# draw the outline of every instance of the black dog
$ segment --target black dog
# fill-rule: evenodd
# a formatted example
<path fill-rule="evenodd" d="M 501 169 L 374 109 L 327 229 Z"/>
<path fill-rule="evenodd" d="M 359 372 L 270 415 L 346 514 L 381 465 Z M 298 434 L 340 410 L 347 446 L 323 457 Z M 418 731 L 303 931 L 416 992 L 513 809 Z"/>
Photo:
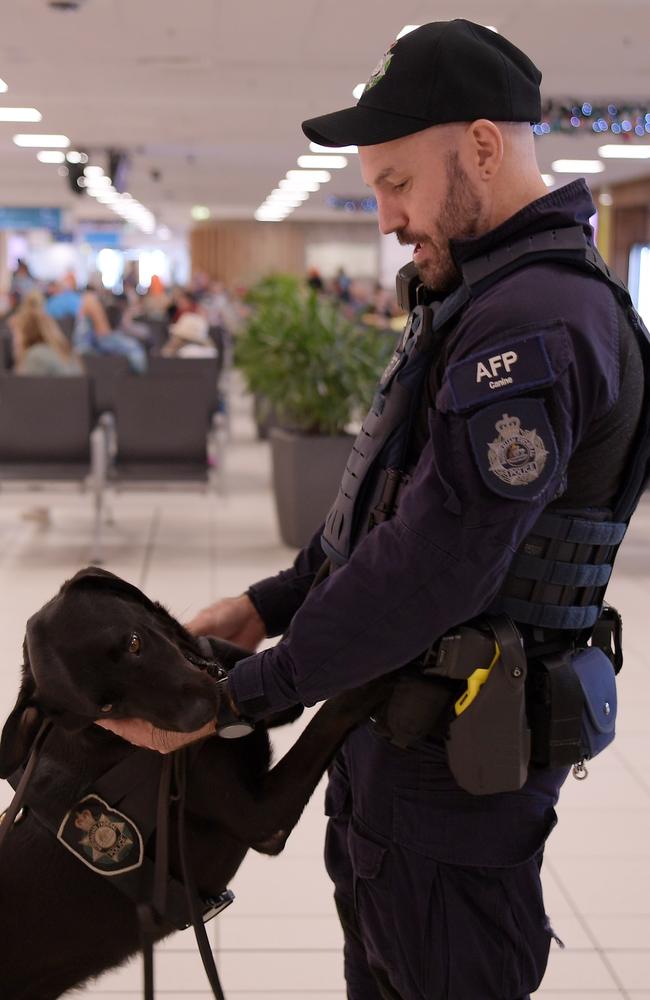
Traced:
<path fill-rule="evenodd" d="M 121 963 L 140 949 L 136 904 L 112 884 L 111 878 L 98 875 L 71 853 L 37 817 L 39 800 L 65 815 L 102 774 L 129 755 L 149 755 L 157 765 L 161 758 L 152 752 L 137 750 L 93 723 L 99 717 L 141 717 L 162 728 L 193 732 L 215 716 L 218 705 L 217 685 L 200 667 L 202 646 L 162 606 L 151 601 L 135 587 L 105 571 L 91 568 L 79 572 L 28 622 L 24 650 L 23 680 L 17 703 L 6 722 L 0 743 L 0 776 L 9 777 L 24 763 L 44 717 L 53 720 L 26 799 L 35 804 L 10 830 L 0 854 L 0 990 L 3 1000 L 52 1000 L 83 981 Z M 347 733 L 367 717 L 385 692 L 382 682 L 336 697 L 323 705 L 285 757 L 270 770 L 270 743 L 264 725 L 240 740 L 207 739 L 197 747 L 188 776 L 186 816 L 188 850 L 201 896 L 207 897 L 225 888 L 250 847 L 271 854 L 280 852 L 313 791 Z M 220 661 L 227 669 L 248 653 L 220 641 Z M 169 871 L 180 878 L 178 847 L 172 831 Z M 154 935 L 160 939 L 174 930 L 173 925 L 163 922 Z M 154 845 L 147 843 L 144 851 L 151 855 Z"/>

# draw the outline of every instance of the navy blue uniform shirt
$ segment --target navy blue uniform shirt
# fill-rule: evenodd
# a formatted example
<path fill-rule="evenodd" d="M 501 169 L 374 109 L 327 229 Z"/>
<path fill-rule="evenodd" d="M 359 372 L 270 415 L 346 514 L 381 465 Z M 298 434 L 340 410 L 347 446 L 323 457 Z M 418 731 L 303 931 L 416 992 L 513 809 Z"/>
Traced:
<path fill-rule="evenodd" d="M 375 527 L 355 549 L 349 561 L 308 594 L 309 587 L 324 558 L 317 535 L 290 569 L 252 587 L 249 592 L 271 635 L 281 634 L 291 622 L 290 633 L 275 647 L 241 660 L 230 674 L 233 695 L 244 712 L 258 718 L 296 703 L 311 704 L 366 682 L 409 662 L 451 627 L 486 610 L 497 593 L 514 554 L 547 504 L 571 491 L 570 458 L 586 437 L 612 410 L 619 396 L 619 328 L 615 298 L 605 282 L 557 262 L 538 262 L 516 270 L 469 303 L 446 340 L 444 374 L 429 415 L 427 439 L 394 518 Z M 592 240 L 589 220 L 595 209 L 584 181 L 574 182 L 533 202 L 497 228 L 475 239 L 451 242 L 452 250 L 459 264 L 527 234 L 581 223 Z"/>

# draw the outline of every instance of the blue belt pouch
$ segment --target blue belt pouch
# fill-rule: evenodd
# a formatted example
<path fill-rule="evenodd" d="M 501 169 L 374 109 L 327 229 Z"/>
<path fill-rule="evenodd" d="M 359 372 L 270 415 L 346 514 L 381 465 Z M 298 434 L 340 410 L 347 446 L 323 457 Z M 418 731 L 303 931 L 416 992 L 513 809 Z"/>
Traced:
<path fill-rule="evenodd" d="M 614 740 L 617 709 L 616 679 L 613 665 L 605 653 L 599 648 L 589 647 L 576 654 L 572 659 L 572 666 L 579 680 L 584 696 L 584 705 L 582 718 L 581 737 L 583 759 L 593 758 Z"/>

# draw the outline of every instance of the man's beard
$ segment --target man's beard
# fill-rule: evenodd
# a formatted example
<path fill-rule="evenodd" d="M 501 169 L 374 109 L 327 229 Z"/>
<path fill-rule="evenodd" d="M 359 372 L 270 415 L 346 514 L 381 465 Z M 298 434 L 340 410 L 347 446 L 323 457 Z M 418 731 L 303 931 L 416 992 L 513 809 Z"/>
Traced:
<path fill-rule="evenodd" d="M 439 293 L 446 293 L 460 283 L 460 274 L 450 253 L 449 240 L 476 236 L 479 231 L 481 211 L 481 202 L 466 173 L 460 165 L 458 152 L 449 152 L 446 161 L 447 193 L 439 216 L 432 225 L 433 233 L 418 235 L 406 230 L 396 233 L 400 244 L 422 244 L 428 252 L 427 260 L 416 266 L 420 279 L 426 286 Z"/>

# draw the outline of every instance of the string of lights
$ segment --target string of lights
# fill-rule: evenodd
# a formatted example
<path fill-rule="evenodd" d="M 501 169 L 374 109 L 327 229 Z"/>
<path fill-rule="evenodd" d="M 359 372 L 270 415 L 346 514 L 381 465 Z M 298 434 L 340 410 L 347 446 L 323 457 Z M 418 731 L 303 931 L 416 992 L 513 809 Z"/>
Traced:
<path fill-rule="evenodd" d="M 560 133 L 570 134 L 590 132 L 600 134 L 607 132 L 620 136 L 623 140 L 650 135 L 650 107 L 639 102 L 626 102 L 594 103 L 587 101 L 565 101 L 549 100 L 543 104 L 542 122 L 533 125 L 533 132 L 537 135 Z"/>

